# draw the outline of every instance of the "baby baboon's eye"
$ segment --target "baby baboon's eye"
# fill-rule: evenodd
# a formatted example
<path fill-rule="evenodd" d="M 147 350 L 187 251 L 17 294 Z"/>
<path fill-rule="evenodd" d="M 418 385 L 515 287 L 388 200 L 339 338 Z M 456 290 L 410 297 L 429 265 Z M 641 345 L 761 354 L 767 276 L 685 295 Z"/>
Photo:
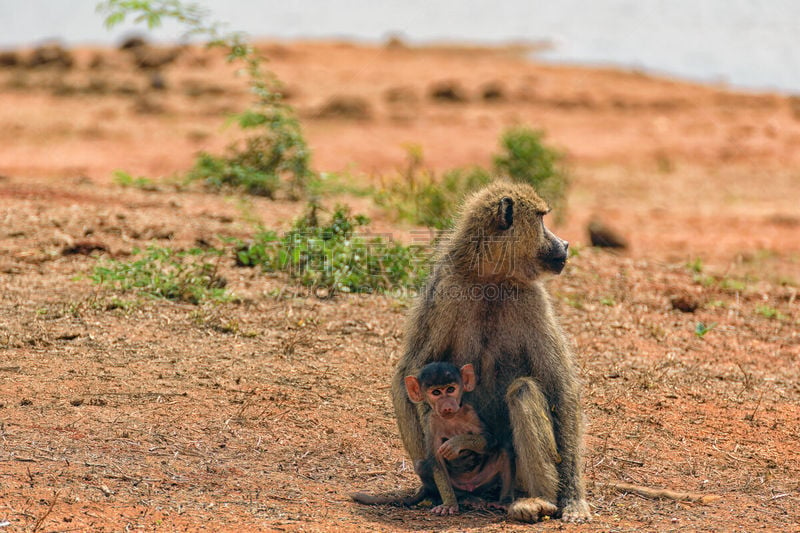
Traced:
<path fill-rule="evenodd" d="M 453 394 L 455 391 L 456 390 L 454 386 L 448 386 L 446 390 L 447 394 Z"/>
<path fill-rule="evenodd" d="M 441 390 L 437 389 L 433 389 L 431 392 L 432 395 L 435 396 L 440 396 L 441 394 Z"/>

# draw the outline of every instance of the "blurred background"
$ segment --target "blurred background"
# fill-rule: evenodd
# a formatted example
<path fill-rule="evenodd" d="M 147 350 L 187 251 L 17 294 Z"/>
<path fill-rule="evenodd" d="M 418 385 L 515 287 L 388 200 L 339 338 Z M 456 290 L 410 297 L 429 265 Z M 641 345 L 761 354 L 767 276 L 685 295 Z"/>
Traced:
<path fill-rule="evenodd" d="M 413 43 L 452 41 L 496 44 L 512 41 L 548 43 L 551 49 L 537 57 L 551 61 L 596 65 L 616 65 L 710 82 L 721 82 L 744 88 L 800 92 L 800 47 L 796 46 L 800 20 L 800 4 L 791 0 L 756 1 L 752 0 L 600 0 L 592 2 L 565 0 L 561 2 L 516 0 L 497 2 L 482 0 L 415 0 L 370 2 L 358 0 L 307 0 L 300 2 L 265 2 L 258 0 L 207 0 L 201 3 L 209 8 L 216 20 L 227 21 L 233 29 L 245 31 L 255 39 L 342 39 L 377 42 L 395 34 Z M 114 44 L 133 29 L 129 23 L 107 32 L 95 10 L 96 0 L 31 0 L 24 2 L 0 1 L 0 48 L 37 44 L 46 39 L 59 38 L 69 45 Z M 175 41 L 181 33 L 175 24 L 167 23 L 150 37 L 164 41 Z"/>

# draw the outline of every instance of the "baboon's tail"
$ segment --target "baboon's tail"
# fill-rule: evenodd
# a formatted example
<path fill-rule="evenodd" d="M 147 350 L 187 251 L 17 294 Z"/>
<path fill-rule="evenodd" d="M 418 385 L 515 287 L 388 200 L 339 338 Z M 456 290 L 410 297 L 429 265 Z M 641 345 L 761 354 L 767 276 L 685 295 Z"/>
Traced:
<path fill-rule="evenodd" d="M 379 496 L 358 492 L 350 494 L 351 498 L 357 502 L 366 505 L 385 505 L 408 506 L 416 505 L 424 500 L 428 495 L 428 489 L 423 485 L 412 494 L 404 496 L 399 494 Z"/>

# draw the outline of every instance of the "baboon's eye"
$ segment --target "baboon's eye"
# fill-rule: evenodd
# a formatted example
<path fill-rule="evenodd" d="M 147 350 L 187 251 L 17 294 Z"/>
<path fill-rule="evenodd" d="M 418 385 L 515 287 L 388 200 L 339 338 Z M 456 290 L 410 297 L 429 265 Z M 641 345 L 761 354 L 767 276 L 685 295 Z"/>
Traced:
<path fill-rule="evenodd" d="M 454 386 L 448 386 L 446 390 L 447 394 L 453 394 L 455 391 L 456 390 Z"/>
<path fill-rule="evenodd" d="M 440 396 L 442 392 L 438 389 L 433 389 L 432 391 L 431 389 L 431 394 L 434 396 Z"/>
<path fill-rule="evenodd" d="M 513 211 L 514 201 L 509 197 L 504 197 L 499 201 L 497 217 L 498 228 L 502 230 L 506 230 L 510 228 L 513 223 Z"/>

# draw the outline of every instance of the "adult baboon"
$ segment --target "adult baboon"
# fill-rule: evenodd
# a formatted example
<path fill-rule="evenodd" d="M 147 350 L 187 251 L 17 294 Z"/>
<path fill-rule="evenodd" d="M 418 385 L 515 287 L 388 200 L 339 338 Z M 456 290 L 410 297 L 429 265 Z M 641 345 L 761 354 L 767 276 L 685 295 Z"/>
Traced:
<path fill-rule="evenodd" d="M 459 367 L 472 363 L 478 375 L 478 386 L 464 398 L 477 409 L 492 436 L 513 446 L 517 486 L 528 495 L 513 502 L 508 510 L 509 518 L 530 522 L 560 512 L 563 521 L 581 521 L 591 519 L 582 479 L 582 418 L 579 388 L 573 358 L 555 318 L 540 278 L 547 273 L 559 274 L 566 263 L 568 245 L 545 228 L 542 218 L 550 209 L 530 186 L 500 182 L 479 191 L 466 202 L 452 235 L 441 243 L 429 282 L 410 315 L 407 326 L 405 351 L 398 364 L 392 384 L 392 395 L 402 441 L 418 469 L 427 455 L 422 419 L 426 405 L 410 403 L 403 380 L 432 361 L 448 361 Z"/>

